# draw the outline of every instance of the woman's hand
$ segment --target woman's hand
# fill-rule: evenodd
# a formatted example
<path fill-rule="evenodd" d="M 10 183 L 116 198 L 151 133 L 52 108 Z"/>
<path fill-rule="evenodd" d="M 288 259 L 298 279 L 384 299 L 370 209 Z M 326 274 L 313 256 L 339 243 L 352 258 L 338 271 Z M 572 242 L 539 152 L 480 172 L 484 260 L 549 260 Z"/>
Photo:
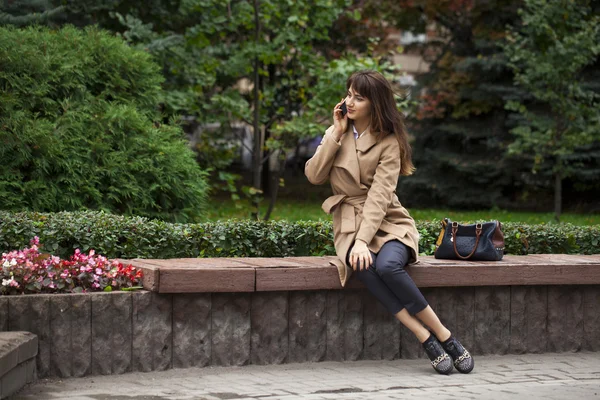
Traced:
<path fill-rule="evenodd" d="M 353 269 L 355 272 L 359 267 L 359 270 L 368 269 L 372 265 L 372 261 L 371 254 L 368 248 L 367 243 L 361 240 L 356 240 L 350 254 L 350 262 Z"/>
<path fill-rule="evenodd" d="M 338 142 L 346 131 L 348 126 L 348 118 L 347 114 L 342 117 L 342 113 L 341 106 L 345 99 L 343 98 L 334 108 L 333 114 L 334 128 L 333 132 L 334 138 Z"/>

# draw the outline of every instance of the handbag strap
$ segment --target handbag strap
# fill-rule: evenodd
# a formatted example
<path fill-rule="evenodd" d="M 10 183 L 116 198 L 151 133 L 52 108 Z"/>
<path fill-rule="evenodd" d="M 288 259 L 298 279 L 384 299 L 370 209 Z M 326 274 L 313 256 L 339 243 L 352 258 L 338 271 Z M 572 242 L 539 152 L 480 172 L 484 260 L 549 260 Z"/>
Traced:
<path fill-rule="evenodd" d="M 476 241 L 473 249 L 468 256 L 464 256 L 460 255 L 457 249 L 457 244 L 456 235 L 458 228 L 458 223 L 453 221 L 452 226 L 452 237 L 453 245 L 456 256 L 461 259 L 465 260 L 471 257 L 475 252 L 479 243 L 482 232 L 482 224 L 476 224 Z"/>

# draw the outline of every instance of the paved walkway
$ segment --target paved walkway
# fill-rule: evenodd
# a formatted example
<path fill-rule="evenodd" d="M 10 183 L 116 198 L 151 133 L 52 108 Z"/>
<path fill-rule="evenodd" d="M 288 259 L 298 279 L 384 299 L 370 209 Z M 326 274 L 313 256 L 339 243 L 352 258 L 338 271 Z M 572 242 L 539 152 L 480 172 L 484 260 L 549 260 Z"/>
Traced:
<path fill-rule="evenodd" d="M 465 375 L 455 372 L 449 376 L 437 375 L 424 359 L 416 360 L 334 362 L 257 366 L 180 369 L 161 372 L 142 373 L 57 380 L 41 380 L 14 396 L 14 400 L 39 399 L 93 400 L 160 400 L 183 399 L 212 400 L 333 399 L 337 400 L 358 399 L 376 400 L 391 399 L 544 399 L 574 399 L 579 400 L 600 399 L 600 353 L 573 353 L 476 357 L 476 368 L 471 374 Z"/>

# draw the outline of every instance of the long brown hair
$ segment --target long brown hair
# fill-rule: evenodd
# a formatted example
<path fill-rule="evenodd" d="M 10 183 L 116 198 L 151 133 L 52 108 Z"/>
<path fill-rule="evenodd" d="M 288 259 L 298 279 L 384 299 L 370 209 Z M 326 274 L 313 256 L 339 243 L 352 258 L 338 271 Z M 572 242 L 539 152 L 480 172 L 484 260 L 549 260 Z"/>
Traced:
<path fill-rule="evenodd" d="M 352 85 L 354 91 L 370 100 L 371 112 L 370 131 L 377 136 L 382 135 L 395 134 L 400 146 L 401 175 L 411 175 L 415 169 L 412 162 L 412 150 L 408 140 L 408 136 L 404 122 L 404 117 L 397 107 L 394 97 L 394 92 L 390 84 L 384 76 L 377 71 L 367 70 L 354 72 L 347 80 L 347 87 L 348 91 Z"/>

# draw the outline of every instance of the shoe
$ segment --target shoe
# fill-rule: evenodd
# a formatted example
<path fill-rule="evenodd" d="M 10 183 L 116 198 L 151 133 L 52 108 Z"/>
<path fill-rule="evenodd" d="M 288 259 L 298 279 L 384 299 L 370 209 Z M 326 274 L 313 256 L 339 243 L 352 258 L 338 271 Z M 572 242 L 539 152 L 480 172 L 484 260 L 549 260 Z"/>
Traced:
<path fill-rule="evenodd" d="M 430 360 L 433 367 L 438 373 L 443 374 L 448 374 L 452 371 L 453 367 L 452 360 L 448 353 L 445 351 L 440 343 L 434 335 L 430 335 L 430 336 L 422 345 L 424 349 Z"/>
<path fill-rule="evenodd" d="M 454 366 L 459 372 L 464 373 L 469 373 L 473 370 L 474 366 L 474 362 L 473 358 L 470 354 L 455 337 L 451 336 L 450 338 L 443 342 L 441 344 L 444 350 L 451 356 L 453 360 Z"/>

